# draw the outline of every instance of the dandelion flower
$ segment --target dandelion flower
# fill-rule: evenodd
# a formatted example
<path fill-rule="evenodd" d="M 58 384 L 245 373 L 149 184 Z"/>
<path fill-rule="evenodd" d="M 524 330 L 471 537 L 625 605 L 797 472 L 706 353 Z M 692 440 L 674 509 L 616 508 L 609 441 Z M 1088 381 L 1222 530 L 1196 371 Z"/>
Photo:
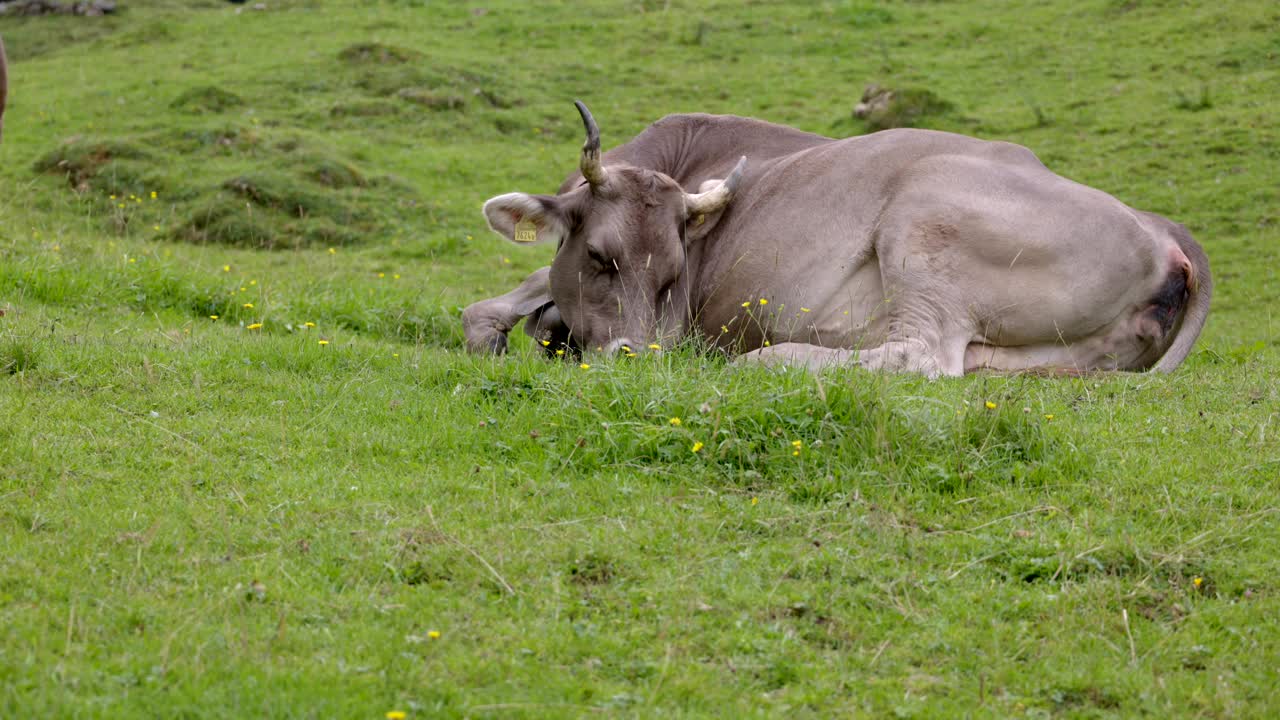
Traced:
<path fill-rule="evenodd" d="M 330 344 L 330 341 L 326 339 L 319 339 L 318 344 L 322 346 L 326 346 Z"/>
<path fill-rule="evenodd" d="M 386 720 L 404 720 L 407 716 L 404 711 L 392 710 L 394 711 L 386 711 L 385 716 Z"/>
<path fill-rule="evenodd" d="M 999 406 L 995 402 L 989 401 L 985 401 L 985 407 L 989 410 L 994 410 Z"/>
<path fill-rule="evenodd" d="M 792 446 L 797 449 L 801 448 L 803 444 L 801 440 L 794 440 L 790 442 Z"/>
<path fill-rule="evenodd" d="M 756 497 L 752 497 L 750 502 L 752 506 L 756 506 L 758 503 L 758 498 Z"/>
<path fill-rule="evenodd" d="M 766 340 L 763 342 L 764 347 L 770 347 L 771 345 L 770 341 Z"/>
<path fill-rule="evenodd" d="M 652 350 L 660 350 L 662 349 L 660 345 L 655 343 L 650 343 L 647 347 Z"/>
<path fill-rule="evenodd" d="M 392 356 L 393 358 L 397 358 L 400 356 L 399 353 L 393 353 Z"/>
<path fill-rule="evenodd" d="M 441 632 L 434 630 L 432 630 L 427 633 L 428 637 L 432 639 L 439 639 L 441 636 Z"/>
<path fill-rule="evenodd" d="M 769 301 L 765 298 L 760 298 L 759 301 L 759 305 L 767 305 Z"/>
<path fill-rule="evenodd" d="M 1203 578 L 1198 576 L 1193 578 L 1193 583 L 1196 588 L 1200 588 L 1203 583 Z"/>
<path fill-rule="evenodd" d="M 220 316 L 216 314 L 215 314 L 208 316 L 213 320 L 218 320 Z"/>
<path fill-rule="evenodd" d="M 253 330 L 259 329 L 263 327 L 263 323 L 253 323 L 247 326 L 246 325 L 246 329 Z"/>
<path fill-rule="evenodd" d="M 129 258 L 129 262 L 132 263 L 136 263 L 136 258 Z"/>
<path fill-rule="evenodd" d="M 253 303 L 244 303 L 242 307 L 247 309 L 251 309 L 254 307 Z"/>
<path fill-rule="evenodd" d="M 150 194 L 150 199 L 154 200 L 157 199 L 157 192 L 155 191 L 151 191 Z"/>
<path fill-rule="evenodd" d="M 586 363 L 583 363 L 579 365 L 582 370 L 587 370 L 591 367 L 590 365 Z"/>
<path fill-rule="evenodd" d="M 224 265 L 222 268 L 224 272 L 228 272 L 228 274 L 231 270 L 231 269 L 229 265 Z"/>
<path fill-rule="evenodd" d="M 669 419 L 669 423 L 673 426 L 679 426 L 683 423 L 679 417 L 672 417 Z"/>
<path fill-rule="evenodd" d="M 548 340 L 542 340 L 541 339 L 540 344 L 545 347 L 550 345 L 550 341 Z"/>
<path fill-rule="evenodd" d="M 748 301 L 741 303 L 741 307 L 746 308 L 750 307 L 751 303 Z"/>
<path fill-rule="evenodd" d="M 692 445 L 691 450 L 692 453 L 697 453 L 701 451 L 704 447 L 704 443 L 697 441 Z"/>
<path fill-rule="evenodd" d="M 807 313 L 811 312 L 810 308 L 805 307 L 801 307 L 801 312 L 806 313 Z"/>
<path fill-rule="evenodd" d="M 254 286 L 257 285 L 257 281 L 255 280 L 250 280 L 249 284 L 250 286 Z"/>
<path fill-rule="evenodd" d="M 309 321 L 304 323 L 304 327 L 308 328 L 312 328 L 316 327 L 316 323 L 312 322 Z"/>
<path fill-rule="evenodd" d="M 381 279 L 385 278 L 385 273 L 383 272 L 379 272 L 377 275 L 378 278 Z"/>
<path fill-rule="evenodd" d="M 556 355 L 559 356 L 563 356 L 565 353 L 564 349 L 557 349 L 556 351 Z"/>
<path fill-rule="evenodd" d="M 397 280 L 401 278 L 400 274 L 394 274 L 392 278 Z"/>
<path fill-rule="evenodd" d="M 1049 421 L 1053 420 L 1055 416 L 1052 414 L 1047 414 L 1045 415 L 1044 416 L 1045 420 Z"/>
<path fill-rule="evenodd" d="M 332 254 L 336 254 L 336 248 L 332 247 L 328 247 L 328 253 L 332 255 Z"/>

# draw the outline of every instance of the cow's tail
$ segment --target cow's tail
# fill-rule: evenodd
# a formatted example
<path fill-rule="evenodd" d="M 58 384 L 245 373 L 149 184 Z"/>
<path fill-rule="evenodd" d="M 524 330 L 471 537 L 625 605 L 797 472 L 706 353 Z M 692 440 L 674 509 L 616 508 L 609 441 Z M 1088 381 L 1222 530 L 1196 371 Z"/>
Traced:
<path fill-rule="evenodd" d="M 1208 260 L 1202 248 L 1184 227 L 1177 226 L 1173 234 L 1180 249 L 1190 262 L 1190 266 L 1187 281 L 1188 294 L 1182 320 L 1178 327 L 1172 343 L 1151 370 L 1155 372 L 1172 372 L 1185 360 L 1198 337 L 1207 319 L 1213 287 Z"/>

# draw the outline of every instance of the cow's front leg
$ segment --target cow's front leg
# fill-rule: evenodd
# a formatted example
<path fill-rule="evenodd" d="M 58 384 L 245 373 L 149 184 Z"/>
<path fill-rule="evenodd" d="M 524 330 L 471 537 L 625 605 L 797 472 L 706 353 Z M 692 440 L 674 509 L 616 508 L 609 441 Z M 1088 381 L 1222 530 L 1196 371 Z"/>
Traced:
<path fill-rule="evenodd" d="M 463 310 L 462 321 L 468 351 L 478 354 L 505 354 L 508 344 L 507 335 L 517 322 L 541 310 L 551 302 L 549 287 L 549 267 L 544 267 L 529 275 L 518 287 L 503 295 L 474 303 Z"/>
<path fill-rule="evenodd" d="M 745 353 L 739 357 L 740 362 L 754 362 L 772 366 L 781 365 L 804 368 L 815 373 L 825 368 L 849 364 L 855 359 L 856 354 L 853 350 L 830 348 L 804 343 L 783 343 Z"/>

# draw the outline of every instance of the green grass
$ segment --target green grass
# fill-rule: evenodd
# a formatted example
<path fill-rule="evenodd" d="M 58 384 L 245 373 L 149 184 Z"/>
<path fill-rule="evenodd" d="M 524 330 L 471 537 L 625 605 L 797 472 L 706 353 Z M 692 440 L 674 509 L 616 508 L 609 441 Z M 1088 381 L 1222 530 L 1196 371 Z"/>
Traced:
<path fill-rule="evenodd" d="M 1058 717 L 1270 717 L 1279 713 L 1280 581 L 1277 305 L 1280 289 L 1278 10 L 1270 3 L 598 2 L 570 4 L 277 1 L 264 11 L 156 0 L 126 3 L 114 18 L 4 19 L 13 85 L 0 166 L 0 716 L 9 717 L 379 717 L 394 709 L 414 717 L 739 716 Z M 582 132 L 571 100 L 587 101 L 612 146 L 670 111 L 734 112 L 836 135 L 866 131 L 851 109 L 870 82 L 929 91 L 950 108 L 918 123 L 1028 145 L 1056 171 L 1187 224 L 1209 252 L 1217 288 L 1199 347 L 1177 374 L 1053 379 L 983 375 L 939 381 L 847 371 L 811 376 L 738 367 L 688 348 L 636 363 L 548 363 L 519 331 L 506 359 L 465 355 L 458 308 L 513 287 L 551 251 L 510 247 L 485 229 L 478 205 L 503 191 L 550 192 L 575 165 Z"/>

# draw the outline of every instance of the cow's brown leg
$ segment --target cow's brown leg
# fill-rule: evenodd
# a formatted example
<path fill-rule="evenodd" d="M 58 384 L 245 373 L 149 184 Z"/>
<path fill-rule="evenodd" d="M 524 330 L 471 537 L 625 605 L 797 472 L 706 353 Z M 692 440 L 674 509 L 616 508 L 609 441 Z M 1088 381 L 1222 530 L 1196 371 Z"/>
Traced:
<path fill-rule="evenodd" d="M 549 267 L 544 267 L 531 274 L 516 288 L 501 296 L 477 302 L 467 307 L 463 312 L 462 320 L 468 351 L 479 354 L 503 354 L 507 348 L 507 335 L 517 322 L 543 309 L 551 300 L 549 290 Z"/>

